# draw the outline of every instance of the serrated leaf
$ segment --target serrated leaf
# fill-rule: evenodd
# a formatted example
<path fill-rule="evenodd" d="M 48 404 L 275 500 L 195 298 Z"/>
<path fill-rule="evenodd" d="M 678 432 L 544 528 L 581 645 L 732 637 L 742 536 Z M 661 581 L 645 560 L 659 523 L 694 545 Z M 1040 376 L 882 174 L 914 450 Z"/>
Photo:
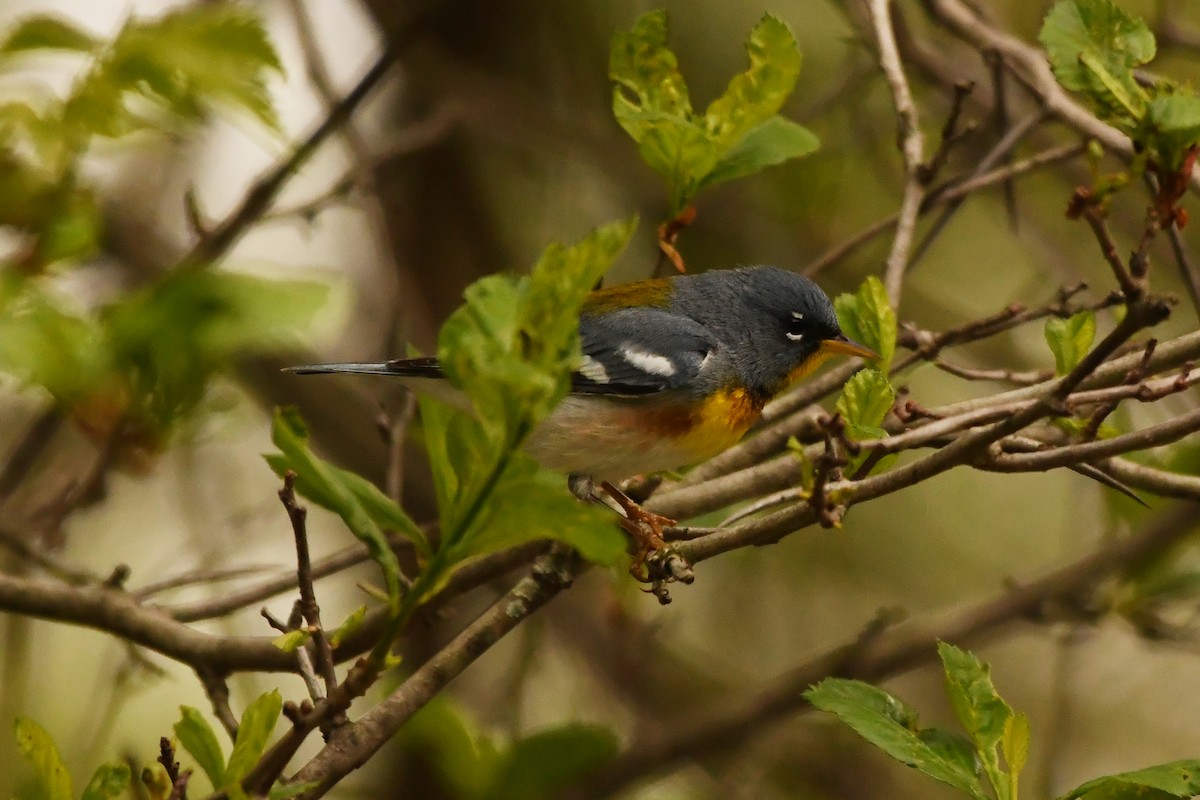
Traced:
<path fill-rule="evenodd" d="M 312 635 L 307 630 L 297 629 L 282 634 L 272 639 L 271 644 L 278 649 L 286 653 L 293 653 L 308 642 Z"/>
<path fill-rule="evenodd" d="M 81 796 L 82 800 L 109 800 L 123 794 L 128 789 L 131 779 L 130 768 L 124 764 L 103 764 L 95 770 L 92 777 Z"/>
<path fill-rule="evenodd" d="M 704 116 L 705 127 L 711 140 L 722 153 L 727 152 L 753 130 L 775 116 L 793 90 L 801 70 L 801 55 L 794 37 L 787 25 L 780 20 L 768 14 L 753 28 L 746 46 L 750 64 L 748 69 L 732 78 L 723 94 L 709 105 Z"/>
<path fill-rule="evenodd" d="M 1064 800 L 1155 800 L 1170 798 L 1190 798 L 1200 794 L 1200 760 L 1191 759 L 1167 763 L 1143 769 L 1099 778 L 1087 782 L 1059 799 Z"/>
<path fill-rule="evenodd" d="M 258 761 L 264 751 L 277 722 L 282 708 L 282 698 L 277 689 L 258 696 L 244 711 L 239 724 L 237 738 L 235 742 L 224 773 L 221 788 L 226 788 L 241 781 L 251 770 Z"/>
<path fill-rule="evenodd" d="M 612 731 L 598 726 L 572 724 L 536 733 L 516 741 L 500 759 L 495 768 L 495 778 L 483 795 L 484 800 L 535 800 L 552 796 L 569 786 L 578 778 L 593 773 L 614 757 L 617 751 L 617 739 Z"/>
<path fill-rule="evenodd" d="M 817 145 L 816 138 L 799 126 L 781 121 L 762 127 L 774 117 L 792 91 L 800 71 L 801 57 L 794 38 L 785 24 L 768 14 L 752 30 L 747 45 L 750 67 L 732 78 L 722 96 L 714 100 L 702 115 L 694 112 L 675 56 L 667 46 L 667 19 L 665 11 L 652 11 L 639 18 L 631 32 L 614 35 L 611 49 L 609 74 L 614 83 L 613 112 L 616 119 L 637 144 L 642 159 L 665 178 L 671 199 L 670 217 L 681 213 L 701 187 L 749 174 L 770 165 L 811 152 Z"/>
<path fill-rule="evenodd" d="M 17 24 L 0 43 L 0 55 L 12 55 L 18 53 L 44 49 L 83 52 L 93 52 L 99 44 L 96 39 L 66 19 L 48 15 L 35 15 L 21 19 Z"/>
<path fill-rule="evenodd" d="M 74 800 L 71 778 L 65 767 L 58 749 L 49 733 L 33 720 L 19 716 L 15 721 L 15 734 L 18 751 L 33 767 L 45 792 L 45 800 Z"/>
<path fill-rule="evenodd" d="M 1005 780 L 999 762 L 998 746 L 1002 741 L 1013 710 L 996 692 L 987 666 L 973 655 L 945 642 L 938 642 L 938 652 L 943 664 L 946 690 L 956 714 L 971 738 L 1000 800 L 1008 798 L 1009 781 Z"/>
<path fill-rule="evenodd" d="M 1123 82 L 1127 76 L 1132 80 L 1132 69 L 1153 60 L 1156 50 L 1155 38 L 1145 22 L 1126 13 L 1109 0 L 1059 0 L 1046 16 L 1038 39 L 1046 49 L 1054 73 L 1063 86 L 1073 91 L 1085 91 L 1093 86 L 1088 69 L 1081 62 L 1080 55 L 1085 55 L 1101 64 Z"/>
<path fill-rule="evenodd" d="M 754 174 L 765 168 L 807 155 L 819 149 L 820 141 L 812 131 L 796 123 L 779 116 L 774 116 L 752 129 L 735 145 L 724 154 L 713 169 L 699 182 L 699 189 Z"/>
<path fill-rule="evenodd" d="M 371 556 L 381 569 L 393 611 L 399 608 L 401 588 L 399 562 L 379 524 L 359 498 L 357 491 L 347 484 L 365 483 L 365 479 L 335 468 L 311 452 L 308 443 L 307 429 L 295 408 L 278 408 L 275 413 L 272 428 L 272 441 L 280 449 L 280 455 L 266 456 L 267 461 L 276 472 L 291 470 L 297 474 L 296 490 L 310 500 L 337 513 L 355 536 L 366 545 Z M 401 533 L 407 535 L 420 530 L 400 509 L 399 513 L 407 522 Z M 424 540 L 418 536 L 413 543 Z"/>
<path fill-rule="evenodd" d="M 840 327 L 848 337 L 874 350 L 880 358 L 871 364 L 885 374 L 889 371 L 894 355 L 898 327 L 895 311 L 891 308 L 884 285 L 876 276 L 869 276 L 854 295 L 843 294 L 836 297 L 834 303 Z"/>
<path fill-rule="evenodd" d="M 218 790 L 222 787 L 226 768 L 224 754 L 215 733 L 201 712 L 192 706 L 180 705 L 181 719 L 173 725 L 174 734 L 180 744 L 206 775 L 213 789 Z"/>
<path fill-rule="evenodd" d="M 977 776 L 965 767 L 959 755 L 948 753 L 944 747 L 934 747 L 922 739 L 917 724 L 917 712 L 902 701 L 881 689 L 859 681 L 829 678 L 808 689 L 804 695 L 816 708 L 834 714 L 861 736 L 900 762 L 918 769 L 930 777 L 966 792 L 977 800 L 986 800 Z"/>
<path fill-rule="evenodd" d="M 1045 323 L 1044 334 L 1047 342 L 1055 358 L 1057 375 L 1065 375 L 1074 369 L 1091 348 L 1096 332 L 1096 319 L 1094 311 L 1084 310 L 1066 319 L 1053 317 Z"/>
<path fill-rule="evenodd" d="M 360 606 L 352 612 L 347 617 L 329 636 L 330 645 L 335 649 L 340 646 L 343 641 L 358 630 L 362 625 L 366 618 L 367 606 Z"/>
<path fill-rule="evenodd" d="M 874 369 L 864 369 L 859 371 L 847 381 L 837 402 L 836 409 L 852 429 L 852 438 L 874 438 L 883 432 L 880 426 L 895 402 L 895 392 L 883 373 Z M 867 434 L 859 437 L 859 432 Z"/>

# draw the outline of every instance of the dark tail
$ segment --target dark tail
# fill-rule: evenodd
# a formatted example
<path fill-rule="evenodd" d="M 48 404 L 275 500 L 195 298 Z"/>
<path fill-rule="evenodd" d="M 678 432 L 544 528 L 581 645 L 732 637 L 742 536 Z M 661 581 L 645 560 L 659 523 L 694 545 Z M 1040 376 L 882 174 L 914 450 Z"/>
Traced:
<path fill-rule="evenodd" d="M 284 371 L 302 375 L 342 373 L 379 375 L 406 377 L 443 378 L 444 374 L 436 358 L 399 359 L 380 363 L 336 363 L 303 365 L 284 368 Z"/>

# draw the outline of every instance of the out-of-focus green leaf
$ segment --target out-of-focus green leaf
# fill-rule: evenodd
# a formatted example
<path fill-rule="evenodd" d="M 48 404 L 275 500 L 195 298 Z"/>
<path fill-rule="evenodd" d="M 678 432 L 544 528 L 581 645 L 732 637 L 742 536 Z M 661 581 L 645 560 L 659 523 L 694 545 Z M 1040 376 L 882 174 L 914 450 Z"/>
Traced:
<path fill-rule="evenodd" d="M 124 764 L 104 764 L 97 768 L 82 794 L 82 800 L 109 800 L 125 793 L 129 786 L 131 777 L 130 768 Z"/>
<path fill-rule="evenodd" d="M 367 606 L 360 606 L 347 617 L 329 636 L 330 645 L 335 649 L 340 646 L 343 641 L 357 631 L 362 625 L 366 618 Z"/>
<path fill-rule="evenodd" d="M 104 388 L 100 384 L 109 366 L 100 330 L 90 321 L 61 310 L 66 301 L 45 294 L 37 283 L 11 276 L 0 276 L 0 371 L 13 375 L 25 383 L 43 387 L 57 399 L 67 404 L 76 403 Z"/>
<path fill-rule="evenodd" d="M 1096 333 L 1096 320 L 1094 312 L 1085 310 L 1065 319 L 1053 317 L 1046 322 L 1044 330 L 1046 340 L 1055 358 L 1057 375 L 1065 375 L 1075 368 L 1091 347 Z"/>
<path fill-rule="evenodd" d="M 1150 100 L 1146 120 L 1149 136 L 1156 143 L 1156 150 L 1171 169 L 1178 169 L 1187 151 L 1200 142 L 1200 99 L 1190 90 L 1182 89 L 1176 92 L 1159 94 Z"/>
<path fill-rule="evenodd" d="M 286 653 L 293 653 L 308 642 L 312 635 L 306 630 L 297 629 L 282 634 L 272 639 L 272 645 Z"/>
<path fill-rule="evenodd" d="M 319 785 L 319 781 L 310 781 L 282 785 L 284 784 L 277 784 L 269 791 L 268 796 L 269 800 L 285 800 L 303 793 Z"/>
<path fill-rule="evenodd" d="M 200 402 L 213 375 L 236 357 L 264 353 L 294 342 L 324 300 L 327 289 L 316 283 L 268 280 L 248 275 L 212 270 L 197 270 L 173 273 L 157 284 L 108 308 L 105 327 L 115 370 L 129 376 L 138 413 L 146 424 L 163 431 Z"/>
<path fill-rule="evenodd" d="M 92 52 L 99 46 L 96 39 L 67 20 L 55 16 L 45 15 L 32 15 L 19 20 L 12 30 L 0 42 L 0 55 L 8 55 L 37 50 L 64 50 L 82 52 Z"/>
<path fill-rule="evenodd" d="M 333 467 L 313 454 L 308 445 L 307 428 L 294 408 L 281 408 L 276 410 L 272 427 L 272 441 L 280 450 L 280 456 L 268 456 L 267 461 L 278 474 L 291 469 L 297 476 L 296 490 L 312 501 L 337 513 L 354 535 L 367 546 L 373 560 L 380 566 L 392 608 L 397 610 L 400 600 L 400 565 L 379 524 L 346 483 L 346 473 Z M 408 522 L 400 532 L 427 549 L 417 527 L 401 509 L 396 511 Z"/>
<path fill-rule="evenodd" d="M 45 793 L 46 800 L 74 800 L 71 778 L 63 763 L 58 749 L 49 733 L 37 723 L 28 718 L 18 717 L 15 722 L 15 733 L 18 751 L 34 767 Z"/>
<path fill-rule="evenodd" d="M 536 733 L 516 741 L 497 763 L 494 781 L 483 795 L 484 800 L 535 800 L 552 796 L 570 785 L 573 780 L 596 771 L 617 753 L 617 741 L 612 731 L 601 727 L 584 725 L 568 725 Z"/>
<path fill-rule="evenodd" d="M 180 744 L 207 776 L 213 789 L 218 790 L 223 786 L 225 771 L 225 758 L 219 742 L 212 728 L 199 710 L 189 706 L 180 706 L 181 716 L 180 720 L 174 724 L 173 730 Z"/>
<path fill-rule="evenodd" d="M 438 695 L 412 717 L 396 736 L 396 742 L 401 749 L 423 753 L 440 781 L 447 789 L 448 796 L 462 798 L 480 798 L 492 781 L 498 757 L 495 746 L 477 727 L 464 711 L 445 695 Z"/>
<path fill-rule="evenodd" d="M 259 760 L 276 725 L 282 708 L 282 697 L 276 689 L 259 696 L 246 708 L 239 723 L 238 732 L 220 787 L 225 788 L 242 780 Z"/>
<path fill-rule="evenodd" d="M 891 308 L 883 282 L 874 276 L 869 276 L 854 295 L 843 294 L 835 298 L 834 305 L 841 328 L 848 337 L 872 349 L 880 356 L 872 365 L 887 375 L 893 359 L 898 328 L 895 311 Z"/>
<path fill-rule="evenodd" d="M 803 126 L 779 116 L 773 116 L 749 131 L 741 140 L 722 156 L 713 169 L 700 181 L 699 189 L 754 174 L 768 167 L 810 154 L 820 148 L 820 141 L 816 134 Z"/>
<path fill-rule="evenodd" d="M 638 145 L 642 159 L 665 178 L 671 198 L 671 217 L 680 213 L 703 186 L 747 175 L 768 166 L 812 152 L 818 145 L 813 135 L 794 123 L 770 122 L 792 91 L 800 72 L 801 57 L 794 38 L 785 24 L 768 14 L 753 28 L 748 43 L 749 69 L 733 77 L 723 95 L 712 102 L 702 116 L 693 111 L 684 79 L 678 69 L 676 57 L 667 46 L 667 20 L 665 10 L 648 12 L 638 19 L 632 31 L 614 36 L 610 53 L 610 77 L 614 82 L 613 111 L 617 121 Z"/>
<path fill-rule="evenodd" d="M 817 708 L 836 715 L 857 733 L 893 758 L 918 769 L 930 777 L 966 792 L 977 800 L 985 800 L 986 796 L 975 772 L 964 764 L 959 749 L 946 747 L 946 736 L 936 736 L 932 746 L 921 735 L 915 710 L 899 699 L 878 688 L 860 681 L 829 678 L 808 689 L 803 695 Z"/>
<path fill-rule="evenodd" d="M 1135 771 L 1102 777 L 1087 782 L 1064 796 L 1059 800 L 1168 800 L 1172 798 L 1190 798 L 1200 794 L 1200 760 L 1189 759 L 1159 765 Z"/>

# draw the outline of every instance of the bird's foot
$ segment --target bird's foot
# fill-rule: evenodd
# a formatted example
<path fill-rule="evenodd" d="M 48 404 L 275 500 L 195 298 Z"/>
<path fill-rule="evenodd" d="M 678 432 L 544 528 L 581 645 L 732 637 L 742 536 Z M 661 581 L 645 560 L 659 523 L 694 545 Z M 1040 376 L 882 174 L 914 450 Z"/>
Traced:
<path fill-rule="evenodd" d="M 676 551 L 667 544 L 663 536 L 663 529 L 676 525 L 675 520 L 646 510 L 609 482 L 604 482 L 601 486 L 625 513 L 620 523 L 622 527 L 630 536 L 635 546 L 630 573 L 637 581 L 651 585 L 647 592 L 654 594 L 662 605 L 672 601 L 666 585 L 672 582 L 693 583 L 694 573 L 690 564 Z"/>

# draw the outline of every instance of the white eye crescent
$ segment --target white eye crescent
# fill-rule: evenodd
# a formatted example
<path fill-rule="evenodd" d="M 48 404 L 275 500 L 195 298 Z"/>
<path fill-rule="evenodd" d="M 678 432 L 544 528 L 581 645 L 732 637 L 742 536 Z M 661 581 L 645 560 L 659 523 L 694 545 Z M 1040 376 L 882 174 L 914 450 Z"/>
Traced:
<path fill-rule="evenodd" d="M 795 341 L 799 341 L 803 339 L 804 335 L 802 328 L 804 317 L 804 313 L 794 310 L 791 314 L 792 319 L 789 325 L 786 335 L 789 340 Z"/>

